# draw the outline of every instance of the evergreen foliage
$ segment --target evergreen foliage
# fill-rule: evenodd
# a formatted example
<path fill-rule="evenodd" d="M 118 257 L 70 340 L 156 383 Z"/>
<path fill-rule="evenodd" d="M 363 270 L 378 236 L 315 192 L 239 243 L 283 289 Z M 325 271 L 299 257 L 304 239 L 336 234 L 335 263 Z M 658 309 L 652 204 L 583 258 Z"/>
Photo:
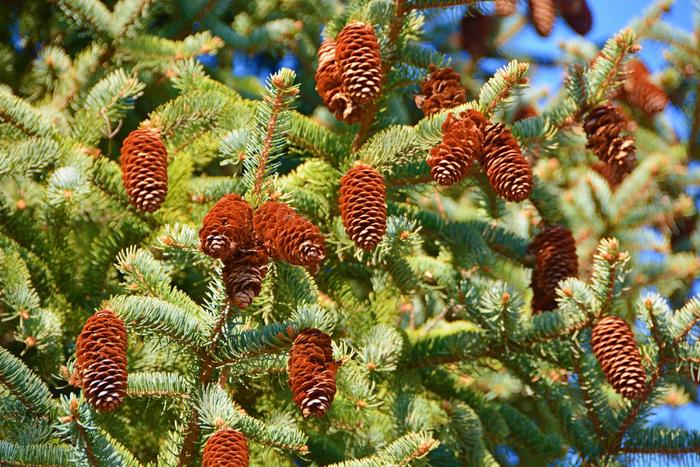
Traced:
<path fill-rule="evenodd" d="M 513 57 L 506 42 L 526 21 L 521 11 L 508 18 L 490 17 L 491 3 L 473 0 L 57 0 L 7 0 L 0 13 L 0 465 L 171 466 L 201 465 L 204 445 L 214 432 L 228 426 L 247 437 L 252 465 L 421 466 L 547 465 L 571 461 L 583 465 L 625 465 L 656 455 L 698 461 L 700 433 L 648 424 L 651 411 L 666 403 L 697 402 L 700 300 L 689 295 L 700 270 L 697 208 L 689 188 L 700 183 L 690 164 L 700 153 L 700 20 L 692 32 L 678 31 L 662 19 L 672 1 L 661 0 L 599 47 L 582 38 L 562 44 L 566 84 L 538 106 L 541 91 L 530 87 L 529 74 L 539 65 L 537 57 Z M 318 269 L 291 265 L 273 254 L 259 293 L 245 310 L 228 300 L 222 262 L 202 253 L 198 233 L 208 209 L 229 192 L 239 194 L 254 211 L 269 200 L 287 204 L 296 215 L 280 228 L 306 220 L 321 230 L 326 254 Z M 445 188 L 434 183 L 425 159 L 442 139 L 445 122 L 469 109 L 508 129 L 534 175 L 531 196 L 519 204 L 505 201 L 492 180 L 510 173 L 488 174 L 478 155 L 468 177 Z M 318 47 L 355 21 L 372 27 L 381 57 L 381 88 L 352 125 L 334 119 L 314 89 Z M 76 370 L 75 341 L 87 319 L 98 309 L 111 309 L 128 327 L 128 389 L 123 403 L 112 413 L 98 413 L 81 392 Z M 124 138 L 138 128 L 153 128 L 167 150 L 167 197 L 154 213 L 130 205 L 118 158 Z M 332 337 L 324 378 L 334 378 L 335 398 L 325 416 L 305 418 L 294 403 L 287 375 L 290 346 L 308 328 Z M 381 242 L 364 250 L 344 230 L 339 203 L 340 178 L 360 162 L 377 173 L 387 196 Z M 631 401 L 616 393 L 591 348 L 592 329 L 603 317 L 621 317 L 631 326 L 647 380 L 640 396 Z M 545 226 L 566 225 L 575 239 L 580 275 L 559 281 L 555 309 L 537 314 L 531 304 L 535 256 L 530 242 Z M 688 138 L 679 138 L 664 113 L 649 116 L 620 97 L 627 65 L 646 39 L 666 45 L 667 67 L 653 78 L 688 124 Z M 636 148 L 637 165 L 616 184 L 596 167 L 582 125 L 592 108 L 612 102 L 620 105 Z M 432 22 L 484 14 L 499 27 L 484 39 L 489 56 L 505 59 L 496 73 L 486 73 L 476 56 L 455 55 Z M 430 70 L 450 64 L 461 76 L 467 102 L 423 116 L 413 101 Z M 239 70 L 250 54 L 276 65 L 262 80 Z M 537 114 L 516 121 L 516 112 L 526 104 L 538 107 Z M 365 229 L 361 198 L 356 223 Z M 293 58 L 295 70 L 278 64 Z"/>

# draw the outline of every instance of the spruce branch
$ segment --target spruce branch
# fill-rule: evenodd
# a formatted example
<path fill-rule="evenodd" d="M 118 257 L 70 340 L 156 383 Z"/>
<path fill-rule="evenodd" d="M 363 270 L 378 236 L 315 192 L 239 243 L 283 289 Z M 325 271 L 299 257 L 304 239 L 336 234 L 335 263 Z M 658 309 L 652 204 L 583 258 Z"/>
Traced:
<path fill-rule="evenodd" d="M 269 188 L 269 178 L 278 166 L 277 161 L 284 148 L 290 125 L 289 109 L 298 95 L 299 87 L 293 84 L 296 75 L 292 70 L 284 68 L 271 76 L 268 82 L 265 96 L 256 113 L 256 123 L 253 131 L 248 140 L 246 151 L 244 182 L 250 190 L 248 201 L 255 207 L 261 204 L 264 198 L 264 191 Z"/>
<path fill-rule="evenodd" d="M 12 395 L 31 411 L 36 414 L 41 416 L 53 414 L 55 408 L 49 389 L 41 379 L 37 376 L 20 360 L 9 352 L 4 348 L 0 347 L 0 383 L 8 389 Z"/>
<path fill-rule="evenodd" d="M 491 117 L 497 108 L 501 105 L 513 100 L 522 89 L 528 82 L 526 75 L 530 66 L 526 63 L 519 63 L 515 59 L 503 67 L 498 69 L 492 78 L 483 85 L 479 94 L 479 108 L 487 118 Z"/>

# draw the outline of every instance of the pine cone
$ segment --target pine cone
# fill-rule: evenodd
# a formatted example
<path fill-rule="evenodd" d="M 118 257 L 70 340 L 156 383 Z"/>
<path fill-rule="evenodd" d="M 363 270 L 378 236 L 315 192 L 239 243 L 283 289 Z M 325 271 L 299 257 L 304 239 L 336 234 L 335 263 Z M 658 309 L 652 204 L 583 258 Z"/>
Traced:
<path fill-rule="evenodd" d="M 576 277 L 578 273 L 578 262 L 575 241 L 569 229 L 560 225 L 550 225 L 536 235 L 530 247 L 535 255 L 535 265 L 532 282 L 534 292 L 532 306 L 534 312 L 548 311 L 556 308 L 556 290 L 559 282 L 569 277 Z"/>
<path fill-rule="evenodd" d="M 114 312 L 108 309 L 103 309 L 98 311 L 87 320 L 77 340 L 76 347 L 77 358 L 76 362 L 77 378 L 81 383 L 84 396 L 90 405 L 100 412 L 111 412 L 121 404 L 127 389 L 127 363 L 126 359 L 127 345 L 127 335 L 124 323 Z"/>
<path fill-rule="evenodd" d="M 216 431 L 207 441 L 204 448 L 202 458 L 202 467 L 249 467 L 249 451 L 247 438 L 241 433 L 229 427 L 225 427 Z"/>
<path fill-rule="evenodd" d="M 495 0 L 495 11 L 497 15 L 502 17 L 509 16 L 516 12 L 517 8 L 516 0 Z"/>
<path fill-rule="evenodd" d="M 217 201 L 204 218 L 199 233 L 201 251 L 214 258 L 224 259 L 234 254 L 238 247 L 249 242 L 252 236 L 252 209 L 246 201 L 236 194 L 227 194 Z"/>
<path fill-rule="evenodd" d="M 124 141 L 121 150 L 122 181 L 132 204 L 142 211 L 153 212 L 160 208 L 167 195 L 168 179 L 167 173 L 168 161 L 167 151 L 160 137 L 158 130 L 151 128 L 141 128 L 131 132 Z"/>
<path fill-rule="evenodd" d="M 441 185 L 451 185 L 465 178 L 469 173 L 475 160 L 480 158 L 483 147 L 483 134 L 476 122 L 470 117 L 468 112 L 463 112 L 461 118 L 457 119 L 450 113 L 442 126 L 443 136 L 443 141 L 433 148 L 427 160 L 431 175 L 435 181 Z"/>
<path fill-rule="evenodd" d="M 627 66 L 627 76 L 622 89 L 622 97 L 631 105 L 638 108 L 648 115 L 652 116 L 664 110 L 670 100 L 663 89 L 651 81 L 651 77 L 649 71 L 642 61 L 636 59 L 629 62 Z"/>
<path fill-rule="evenodd" d="M 592 15 L 586 0 L 558 0 L 558 4 L 560 13 L 569 26 L 579 35 L 585 35 L 591 30 L 592 24 Z"/>
<path fill-rule="evenodd" d="M 485 56 L 490 52 L 491 46 L 492 34 L 496 26 L 494 17 L 489 15 L 485 15 L 481 12 L 468 10 L 461 21 L 460 31 L 461 47 L 465 50 L 475 59 Z"/>
<path fill-rule="evenodd" d="M 462 87 L 460 75 L 450 67 L 440 68 L 430 65 L 431 72 L 421 85 L 421 94 L 416 96 L 415 101 L 418 108 L 422 110 L 424 115 L 428 116 L 441 110 L 450 108 L 466 103 L 466 90 Z"/>
<path fill-rule="evenodd" d="M 616 164 L 607 164 L 603 162 L 597 162 L 592 165 L 592 169 L 599 173 L 607 182 L 611 189 L 616 189 L 624 179 L 628 173 L 624 169 L 623 167 Z"/>
<path fill-rule="evenodd" d="M 337 38 L 336 61 L 340 68 L 344 92 L 357 104 L 366 104 L 375 100 L 379 95 L 382 84 L 383 76 L 379 45 L 372 25 L 356 22 L 352 22 L 343 28 Z"/>
<path fill-rule="evenodd" d="M 531 20 L 537 33 L 541 36 L 546 37 L 550 35 L 556 18 L 556 10 L 554 0 L 529 0 L 529 9 Z"/>
<path fill-rule="evenodd" d="M 256 210 L 253 219 L 254 230 L 269 253 L 274 257 L 294 265 L 301 265 L 314 272 L 318 271 L 319 265 L 325 257 L 325 248 L 324 239 L 320 231 L 317 227 L 284 203 L 273 201 L 267 201 Z"/>
<path fill-rule="evenodd" d="M 361 164 L 352 168 L 341 178 L 339 194 L 339 199 L 342 221 L 348 235 L 358 247 L 369 251 L 374 249 L 382 238 L 386 230 L 386 197 L 384 179 L 378 171 L 369 166 Z"/>
<path fill-rule="evenodd" d="M 351 98 L 343 92 L 342 81 L 340 71 L 335 59 L 336 47 L 336 41 L 329 39 L 325 39 L 318 50 L 318 67 L 315 75 L 316 89 L 324 103 L 337 119 L 351 124 L 359 121 L 362 116 L 361 107 L 354 104 Z"/>
<path fill-rule="evenodd" d="M 288 364 L 289 385 L 292 391 L 294 401 L 300 409 L 304 417 L 309 417 L 310 415 L 321 416 L 330 408 L 336 391 L 335 377 L 341 362 L 333 360 L 331 337 L 316 329 L 306 329 L 297 336 L 291 348 Z"/>
<path fill-rule="evenodd" d="M 521 202 L 529 197 L 533 187 L 532 173 L 529 164 L 523 155 L 517 142 L 505 125 L 501 123 L 487 125 L 484 131 L 484 148 L 481 163 L 490 183 L 498 195 L 509 201 Z"/>
<path fill-rule="evenodd" d="M 610 165 L 616 164 L 623 173 L 630 173 L 636 165 L 636 160 L 634 140 L 629 137 L 622 136 L 622 132 L 627 129 L 627 120 L 617 107 L 607 104 L 595 108 L 587 114 L 584 126 L 588 141 L 586 147 L 594 152 L 601 161 Z"/>
<path fill-rule="evenodd" d="M 645 393 L 646 387 L 646 372 L 642 365 L 640 353 L 635 341 L 631 328 L 622 318 L 608 316 L 599 320 L 593 328 L 591 340 L 594 353 L 599 362 L 608 381 L 618 393 L 629 399 L 637 399 Z"/>
<path fill-rule="evenodd" d="M 513 122 L 517 122 L 517 121 L 526 119 L 538 116 L 538 111 L 531 105 L 527 104 L 518 108 L 513 117 Z"/>
<path fill-rule="evenodd" d="M 246 308 L 260 292 L 262 286 L 262 282 L 268 271 L 269 258 L 259 239 L 252 238 L 250 242 L 242 246 L 231 256 L 224 260 L 223 279 L 229 299 L 233 304 L 240 308 Z"/>

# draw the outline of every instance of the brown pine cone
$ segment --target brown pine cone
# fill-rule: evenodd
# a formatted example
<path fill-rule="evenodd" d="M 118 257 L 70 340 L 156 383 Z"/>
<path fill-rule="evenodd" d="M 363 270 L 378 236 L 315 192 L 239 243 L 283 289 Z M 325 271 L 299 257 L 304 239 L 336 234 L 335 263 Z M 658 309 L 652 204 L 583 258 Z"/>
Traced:
<path fill-rule="evenodd" d="M 599 173 L 607 182 L 611 189 L 616 189 L 624 179 L 628 173 L 625 171 L 623 167 L 616 164 L 608 164 L 599 161 L 592 165 L 592 169 Z"/>
<path fill-rule="evenodd" d="M 641 356 L 630 327 L 622 318 L 608 316 L 599 320 L 593 328 L 591 340 L 593 351 L 601 366 L 606 378 L 616 391 L 628 399 L 636 399 L 642 396 L 646 390 L 646 373 L 641 361 Z"/>
<path fill-rule="evenodd" d="M 367 23 L 353 22 L 348 24 L 342 29 L 337 38 L 335 59 L 340 68 L 344 92 L 357 104 L 366 104 L 375 100 L 379 95 L 382 84 L 383 76 L 379 45 L 373 27 Z"/>
<path fill-rule="evenodd" d="M 324 415 L 331 405 L 336 391 L 335 377 L 341 362 L 333 360 L 331 337 L 317 329 L 306 329 L 297 336 L 292 346 L 288 363 L 289 386 L 292 392 L 294 401 L 301 411 L 304 417 Z"/>
<path fill-rule="evenodd" d="M 482 158 L 480 162 L 486 174 L 491 185 L 499 196 L 509 201 L 520 202 L 529 197 L 533 187 L 533 179 L 531 170 L 527 160 L 523 155 L 519 145 L 509 130 L 501 122 L 487 125 L 484 131 L 484 146 Z"/>
<path fill-rule="evenodd" d="M 517 9 L 516 0 L 495 0 L 495 11 L 497 15 L 503 17 L 512 15 Z"/>
<path fill-rule="evenodd" d="M 627 128 L 627 119 L 617 107 L 609 104 L 605 104 L 597 107 L 588 112 L 583 126 L 587 136 L 586 147 L 594 152 L 601 161 L 608 164 L 616 164 L 623 173 L 630 173 L 636 165 L 635 147 L 633 138 L 621 135 Z"/>
<path fill-rule="evenodd" d="M 373 250 L 381 240 L 386 230 L 386 191 L 383 177 L 375 168 L 362 164 L 358 164 L 352 168 L 341 178 L 339 194 L 339 199 L 342 221 L 346 232 L 355 245 L 365 250 Z"/>
<path fill-rule="evenodd" d="M 266 251 L 258 239 L 254 238 L 237 249 L 234 254 L 224 260 L 223 279 L 229 299 L 233 304 L 240 308 L 246 308 L 260 292 L 263 280 L 268 272 L 269 259 Z"/>
<path fill-rule="evenodd" d="M 589 32 L 592 26 L 592 15 L 586 0 L 558 0 L 558 5 L 560 13 L 569 26 L 578 34 L 583 36 Z"/>
<path fill-rule="evenodd" d="M 538 116 L 538 111 L 531 105 L 527 104 L 518 108 L 513 117 L 513 122 L 517 122 L 517 121 L 526 119 Z"/>
<path fill-rule="evenodd" d="M 122 181 L 132 204 L 142 211 L 153 212 L 157 210 L 166 198 L 168 185 L 168 178 L 167 174 L 168 160 L 167 150 L 160 137 L 159 130 L 152 128 L 140 128 L 131 132 L 123 142 L 120 159 L 122 171 Z"/>
<path fill-rule="evenodd" d="M 475 59 L 485 56 L 491 51 L 492 37 L 496 24 L 494 16 L 486 15 L 480 12 L 468 10 L 461 21 L 460 30 L 461 47 L 465 50 Z"/>
<path fill-rule="evenodd" d="M 461 79 L 459 74 L 450 67 L 440 68 L 430 65 L 431 72 L 421 85 L 421 94 L 417 95 L 415 99 L 416 104 L 426 117 L 441 110 L 450 108 L 466 103 L 466 91 L 461 84 Z"/>
<path fill-rule="evenodd" d="M 112 310 L 102 309 L 93 314 L 86 322 L 77 340 L 76 347 L 76 363 L 77 379 L 81 384 L 84 396 L 90 405 L 100 412 L 111 412 L 121 404 L 127 389 L 127 335 L 124 323 Z"/>
<path fill-rule="evenodd" d="M 622 97 L 631 105 L 638 108 L 648 115 L 652 116 L 664 110 L 670 100 L 663 89 L 651 81 L 651 76 L 649 71 L 641 60 L 635 59 L 627 63 L 627 76 L 622 88 Z"/>
<path fill-rule="evenodd" d="M 318 67 L 315 75 L 316 89 L 329 111 L 334 114 L 337 119 L 351 124 L 359 121 L 362 116 L 362 110 L 360 106 L 354 104 L 351 98 L 343 91 L 341 74 L 335 59 L 336 47 L 336 41 L 329 39 L 325 39 L 318 50 Z"/>
<path fill-rule="evenodd" d="M 441 185 L 450 185 L 462 180 L 469 174 L 474 162 L 480 158 L 483 147 L 483 135 L 476 122 L 470 117 L 468 112 L 463 112 L 461 118 L 457 119 L 450 113 L 442 126 L 443 136 L 442 142 L 432 148 L 430 155 L 427 160 L 432 178 Z"/>
<path fill-rule="evenodd" d="M 546 37 L 550 35 L 556 18 L 556 10 L 554 0 L 529 0 L 529 9 L 531 20 L 536 31 L 541 36 Z"/>
<path fill-rule="evenodd" d="M 533 292 L 534 292 L 532 304 L 533 312 L 538 312 L 556 309 L 556 290 L 559 282 L 569 277 L 577 277 L 578 271 L 578 262 L 575 241 L 569 229 L 560 225 L 549 225 L 536 235 L 530 246 L 531 251 L 535 254 L 535 266 L 532 277 Z"/>
<path fill-rule="evenodd" d="M 216 431 L 207 441 L 204 448 L 202 458 L 202 467 L 249 467 L 249 451 L 247 438 L 241 433 L 229 427 L 224 427 Z"/>
<path fill-rule="evenodd" d="M 210 210 L 203 219 L 202 226 L 199 233 L 201 251 L 214 258 L 224 259 L 235 253 L 238 247 L 249 242 L 253 234 L 252 225 L 252 209 L 248 203 L 237 194 L 227 194 L 220 199 Z"/>
<path fill-rule="evenodd" d="M 273 257 L 294 265 L 299 265 L 307 268 L 313 273 L 317 272 L 320 264 L 325 257 L 325 247 L 323 235 L 317 227 L 286 204 L 274 201 L 267 201 L 256 210 L 253 219 L 253 223 L 256 234 L 267 250 Z"/>

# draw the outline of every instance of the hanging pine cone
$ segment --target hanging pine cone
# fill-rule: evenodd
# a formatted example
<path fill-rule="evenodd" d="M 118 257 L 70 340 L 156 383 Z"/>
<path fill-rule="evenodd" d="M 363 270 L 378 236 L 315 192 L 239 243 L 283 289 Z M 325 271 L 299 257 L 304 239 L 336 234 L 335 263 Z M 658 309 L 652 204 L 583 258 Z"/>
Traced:
<path fill-rule="evenodd" d="M 627 65 L 627 76 L 622 88 L 622 97 L 631 105 L 638 108 L 648 115 L 652 116 L 664 110 L 670 100 L 663 89 L 651 81 L 651 76 L 649 71 L 641 60 L 636 59 L 631 61 Z"/>
<path fill-rule="evenodd" d="M 622 318 L 608 316 L 599 320 L 593 328 L 591 340 L 593 350 L 608 381 L 618 393 L 629 399 L 636 399 L 643 395 L 646 389 L 646 373 L 641 361 L 641 356 L 630 327 Z"/>
<path fill-rule="evenodd" d="M 533 179 L 530 167 L 522 153 L 519 145 L 509 130 L 501 123 L 487 125 L 484 131 L 484 146 L 482 158 L 480 162 L 486 174 L 491 185 L 499 196 L 509 201 L 520 202 L 529 197 L 533 187 Z"/>
<path fill-rule="evenodd" d="M 550 35 L 556 18 L 556 10 L 554 0 L 529 0 L 529 11 L 532 22 L 537 33 L 541 36 L 546 37 Z"/>
<path fill-rule="evenodd" d="M 202 467 L 249 467 L 249 451 L 247 438 L 241 433 L 229 427 L 225 427 L 216 431 L 207 441 L 204 448 L 202 458 Z"/>
<path fill-rule="evenodd" d="M 624 169 L 623 167 L 616 164 L 608 164 L 599 161 L 592 165 L 592 169 L 600 174 L 607 182 L 611 189 L 616 189 L 624 179 L 628 173 Z"/>
<path fill-rule="evenodd" d="M 220 199 L 210 210 L 204 218 L 199 233 L 201 251 L 214 258 L 224 259 L 235 253 L 238 247 L 249 242 L 252 235 L 252 210 L 248 203 L 236 194 L 227 194 Z"/>
<path fill-rule="evenodd" d="M 122 181 L 132 204 L 142 211 L 153 212 L 157 210 L 166 198 L 168 183 L 167 169 L 168 165 L 168 158 L 167 151 L 160 137 L 158 130 L 151 128 L 141 128 L 131 132 L 123 142 L 120 159 L 122 171 Z"/>
<path fill-rule="evenodd" d="M 517 9 L 516 0 L 495 0 L 495 11 L 497 15 L 503 17 L 512 15 Z"/>
<path fill-rule="evenodd" d="M 336 47 L 336 41 L 329 39 L 325 39 L 322 43 L 318 51 L 318 67 L 315 75 L 316 89 L 329 111 L 334 114 L 337 119 L 351 124 L 359 121 L 362 115 L 361 107 L 354 104 L 351 98 L 343 92 L 342 81 L 340 71 L 335 59 Z"/>
<path fill-rule="evenodd" d="M 320 231 L 317 227 L 284 203 L 273 201 L 267 201 L 256 210 L 253 219 L 254 230 L 264 246 L 272 256 L 291 264 L 303 266 L 315 273 L 325 257 L 325 248 L 324 239 Z"/>
<path fill-rule="evenodd" d="M 127 343 L 126 329 L 122 320 L 112 311 L 108 309 L 103 309 L 98 311 L 87 320 L 77 340 L 76 347 L 77 358 L 76 363 L 77 379 L 81 384 L 84 396 L 90 405 L 100 412 L 111 412 L 121 404 L 127 389 L 127 363 L 126 359 Z"/>
<path fill-rule="evenodd" d="M 578 34 L 583 36 L 589 32 L 592 26 L 592 15 L 586 0 L 558 0 L 558 5 L 560 13 L 569 26 Z"/>
<path fill-rule="evenodd" d="M 627 173 L 631 172 L 636 164 L 634 139 L 621 135 L 627 128 L 627 120 L 618 108 L 608 103 L 595 108 L 588 113 L 583 126 L 587 136 L 586 147 L 594 152 L 600 160 L 607 164 L 616 164 L 622 172 Z"/>
<path fill-rule="evenodd" d="M 556 308 L 556 290 L 559 282 L 569 277 L 576 277 L 578 273 L 578 262 L 575 241 L 569 229 L 560 225 L 549 225 L 534 237 L 530 248 L 535 255 L 535 268 L 533 272 L 532 281 L 534 291 L 532 306 L 534 312 L 548 311 Z"/>
<path fill-rule="evenodd" d="M 468 10 L 461 21 L 460 30 L 460 39 L 462 48 L 465 50 L 475 59 L 485 56 L 490 52 L 491 48 L 492 34 L 496 26 L 494 17 L 477 11 Z"/>
<path fill-rule="evenodd" d="M 441 110 L 450 108 L 466 103 L 466 91 L 461 84 L 461 79 L 459 74 L 450 67 L 440 68 L 430 65 L 430 74 L 421 85 L 421 94 L 417 95 L 415 99 L 416 104 L 426 117 Z"/>
<path fill-rule="evenodd" d="M 340 180 L 339 201 L 342 220 L 346 232 L 350 238 L 357 246 L 368 251 L 374 249 L 382 238 L 386 230 L 386 197 L 384 180 L 381 174 L 373 168 L 363 164 L 359 164 L 350 169 Z"/>
<path fill-rule="evenodd" d="M 427 161 L 432 178 L 441 185 L 451 185 L 463 179 L 469 174 L 474 162 L 480 158 L 483 147 L 483 134 L 476 122 L 469 115 L 479 111 L 462 112 L 460 119 L 455 118 L 453 114 L 449 114 L 442 126 L 443 138 L 442 142 L 432 148 Z"/>
<path fill-rule="evenodd" d="M 335 377 L 341 362 L 333 360 L 332 349 L 332 342 L 329 336 L 317 329 L 306 329 L 297 336 L 291 348 L 288 364 L 289 385 L 293 395 L 293 399 L 305 418 L 311 415 L 322 416 L 330 408 L 336 392 Z"/>
<path fill-rule="evenodd" d="M 224 260 L 223 279 L 229 299 L 233 304 L 240 308 L 246 308 L 260 292 L 263 280 L 268 272 L 269 258 L 259 239 L 252 238 L 250 242 L 238 248 L 234 254 Z"/>
<path fill-rule="evenodd" d="M 336 50 L 336 61 L 340 68 L 344 92 L 357 104 L 365 104 L 375 100 L 379 95 L 382 84 L 383 76 L 379 45 L 372 25 L 356 22 L 352 22 L 344 27 L 337 37 Z"/>

